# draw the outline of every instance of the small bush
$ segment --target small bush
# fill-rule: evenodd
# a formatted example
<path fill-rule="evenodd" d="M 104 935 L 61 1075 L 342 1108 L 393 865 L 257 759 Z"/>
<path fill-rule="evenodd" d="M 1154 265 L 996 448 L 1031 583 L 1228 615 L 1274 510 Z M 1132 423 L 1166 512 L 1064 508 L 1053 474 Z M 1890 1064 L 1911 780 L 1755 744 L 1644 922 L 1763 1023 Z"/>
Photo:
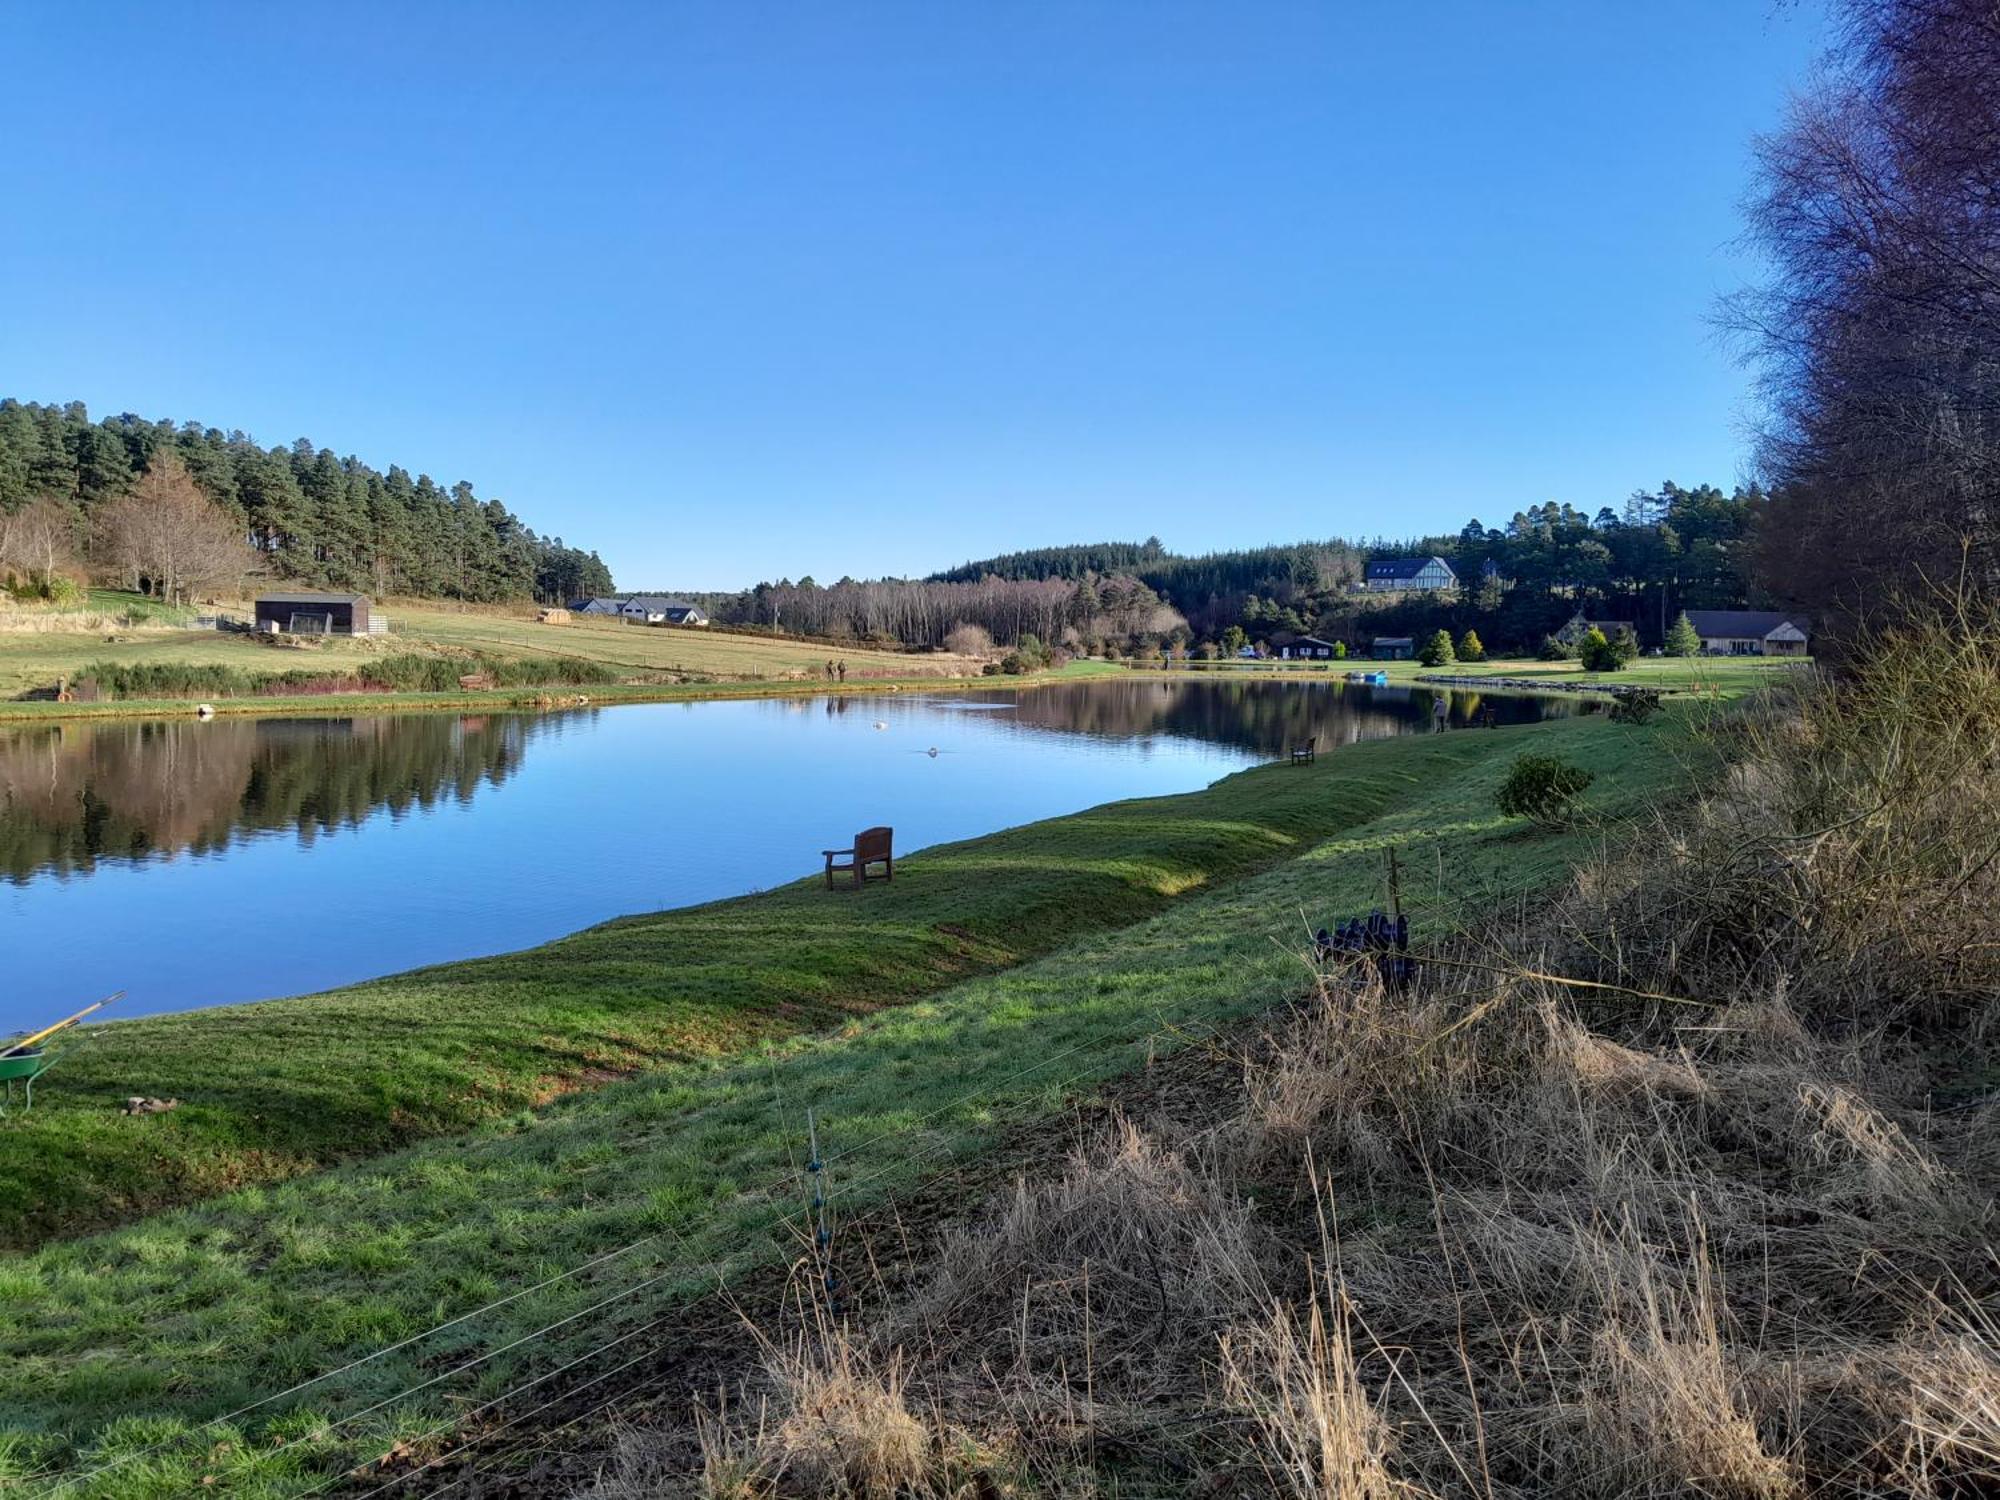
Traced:
<path fill-rule="evenodd" d="M 1441 628 L 1426 640 L 1419 653 L 1419 662 L 1426 667 L 1437 668 L 1452 664 L 1457 660 L 1449 632 Z"/>
<path fill-rule="evenodd" d="M 1465 662 L 1475 663 L 1485 661 L 1487 653 L 1482 642 L 1475 629 L 1467 628 L 1457 646 L 1458 659 Z"/>
<path fill-rule="evenodd" d="M 457 692 L 460 676 L 478 672 L 490 675 L 496 687 L 603 684 L 617 681 L 616 673 L 601 663 L 570 658 L 500 658 L 480 654 L 444 657 L 407 653 L 357 665 L 350 669 L 304 669 L 264 675 L 223 664 L 96 662 L 81 669 L 77 676 L 95 680 L 110 699 L 278 696 L 381 692 Z"/>
<path fill-rule="evenodd" d="M 1517 758 L 1495 796 L 1501 813 L 1511 817 L 1526 817 L 1543 824 L 1562 824 L 1571 816 L 1575 799 L 1592 784 L 1595 774 L 1555 756 L 1529 755 Z"/>
<path fill-rule="evenodd" d="M 1537 652 L 1539 659 L 1546 661 L 1557 661 L 1575 659 L 1577 652 L 1569 645 L 1552 635 L 1545 636 Z"/>
<path fill-rule="evenodd" d="M 1606 637 L 1602 630 L 1594 626 L 1584 634 L 1579 643 L 1578 654 L 1583 669 L 1592 672 L 1612 672 L 1621 670 L 1638 655 L 1637 641 L 1628 629 L 1620 629 L 1612 637 Z"/>

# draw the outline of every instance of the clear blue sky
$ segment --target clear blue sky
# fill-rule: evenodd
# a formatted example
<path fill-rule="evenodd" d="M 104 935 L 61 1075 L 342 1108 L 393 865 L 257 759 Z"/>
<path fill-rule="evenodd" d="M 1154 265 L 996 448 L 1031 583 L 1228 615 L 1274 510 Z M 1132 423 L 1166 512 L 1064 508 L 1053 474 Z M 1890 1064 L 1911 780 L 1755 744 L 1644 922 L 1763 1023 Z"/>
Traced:
<path fill-rule="evenodd" d="M 12 0 L 0 21 L 0 393 L 243 428 L 268 445 L 301 437 L 499 495 L 539 529 L 601 550 L 624 587 L 735 587 L 763 577 L 917 572 L 1017 546 L 1155 533 L 1181 551 L 1335 534 L 1411 534 L 1554 499 L 1592 508 L 1664 479 L 1732 484 L 1744 473 L 1747 380 L 1708 325 L 1715 299 L 1750 271 L 1733 249 L 1752 133 L 1771 127 L 1825 38 L 1819 8 L 1733 0 L 1668 3 L 974 3 L 362 3 L 218 5 Z"/>

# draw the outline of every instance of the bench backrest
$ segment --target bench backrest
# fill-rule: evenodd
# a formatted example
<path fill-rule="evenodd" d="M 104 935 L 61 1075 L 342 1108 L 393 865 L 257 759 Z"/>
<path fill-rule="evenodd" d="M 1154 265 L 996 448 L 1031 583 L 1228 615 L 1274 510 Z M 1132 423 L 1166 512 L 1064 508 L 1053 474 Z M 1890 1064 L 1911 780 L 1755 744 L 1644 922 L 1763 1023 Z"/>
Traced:
<path fill-rule="evenodd" d="M 891 855 L 892 843 L 892 829 L 888 827 L 875 827 L 863 831 L 855 836 L 854 850 L 857 863 L 888 859 Z"/>

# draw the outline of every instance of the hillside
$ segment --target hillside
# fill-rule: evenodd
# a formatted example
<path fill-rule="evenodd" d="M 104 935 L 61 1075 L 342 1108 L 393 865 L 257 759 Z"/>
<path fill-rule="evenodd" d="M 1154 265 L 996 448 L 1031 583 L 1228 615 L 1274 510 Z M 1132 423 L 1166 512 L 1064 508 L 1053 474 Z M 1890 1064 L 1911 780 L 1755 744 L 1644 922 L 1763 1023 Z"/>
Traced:
<path fill-rule="evenodd" d="M 466 480 L 446 485 L 392 463 L 385 471 L 302 438 L 287 447 L 262 447 L 241 431 L 120 414 L 92 423 L 82 402 L 47 405 L 0 398 L 0 521 L 44 498 L 59 502 L 69 523 L 66 549 L 80 562 L 91 562 L 93 511 L 129 493 L 160 451 L 175 451 L 206 498 L 240 521 L 263 565 L 272 575 L 313 585 L 461 600 L 557 599 L 612 590 L 612 576 L 597 555 L 539 535 L 497 499 L 481 499 Z"/>
<path fill-rule="evenodd" d="M 1186 555 L 1169 551 L 1157 537 L 1027 549 L 966 562 L 918 580 L 779 581 L 706 601 L 716 619 L 746 623 L 804 619 L 824 634 L 891 634 L 909 644 L 935 644 L 960 622 L 976 625 L 1007 646 L 1032 633 L 1041 643 L 1150 654 L 1177 641 L 1198 655 L 1247 641 L 1278 643 L 1305 632 L 1359 643 L 1370 636 L 1476 632 L 1493 650 L 1532 656 L 1580 609 L 1593 618 L 1630 621 L 1643 644 L 1658 644 L 1680 610 L 1745 607 L 1763 600 L 1753 567 L 1766 497 L 1754 486 L 1729 493 L 1708 485 L 1686 488 L 1670 482 L 1591 512 L 1552 502 L 1518 511 L 1501 527 L 1472 518 L 1458 532 L 1390 539 L 1331 538 Z M 1443 557 L 1459 579 L 1459 588 L 1438 594 L 1365 593 L 1359 587 L 1371 557 Z"/>

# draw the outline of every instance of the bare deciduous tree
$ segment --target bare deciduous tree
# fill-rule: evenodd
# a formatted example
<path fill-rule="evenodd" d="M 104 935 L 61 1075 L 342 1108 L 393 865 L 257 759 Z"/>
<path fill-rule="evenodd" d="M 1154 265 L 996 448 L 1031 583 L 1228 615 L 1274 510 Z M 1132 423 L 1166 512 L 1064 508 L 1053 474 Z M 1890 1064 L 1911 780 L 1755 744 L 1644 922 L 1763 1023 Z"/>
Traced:
<path fill-rule="evenodd" d="M 132 584 L 172 601 L 184 600 L 197 589 L 238 583 L 256 569 L 256 560 L 237 521 L 202 494 L 176 453 L 162 449 L 130 494 L 97 508 L 95 516 L 101 557 L 126 572 Z"/>
<path fill-rule="evenodd" d="M 0 516 L 0 567 L 22 575 L 35 588 L 46 592 L 62 569 L 74 562 L 78 520 L 74 506 L 54 497 L 42 497 L 13 513 Z"/>
<path fill-rule="evenodd" d="M 1833 625 L 1870 613 L 1893 586 L 1943 581 L 1968 564 L 1972 585 L 2000 592 L 2000 212 L 2000 12 L 1990 0 L 1843 0 L 1841 40 L 1821 88 L 1795 102 L 1787 127 L 1760 146 L 1761 191 L 1751 210 L 1751 232 L 1773 266 L 1769 281 L 1729 309 L 1762 363 L 1771 419 L 1762 453 L 1775 493 L 1762 541 L 1764 577 L 1787 601 L 1834 613 Z"/>

